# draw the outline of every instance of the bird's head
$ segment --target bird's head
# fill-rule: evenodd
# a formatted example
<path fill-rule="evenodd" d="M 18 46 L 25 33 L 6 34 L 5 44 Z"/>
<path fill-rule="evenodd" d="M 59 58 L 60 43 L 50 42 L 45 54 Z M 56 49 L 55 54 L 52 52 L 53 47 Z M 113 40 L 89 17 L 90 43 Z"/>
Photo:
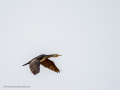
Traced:
<path fill-rule="evenodd" d="M 62 55 L 55 54 L 51 54 L 49 55 L 44 55 L 43 58 L 46 59 L 51 57 L 55 57 L 62 56 Z"/>

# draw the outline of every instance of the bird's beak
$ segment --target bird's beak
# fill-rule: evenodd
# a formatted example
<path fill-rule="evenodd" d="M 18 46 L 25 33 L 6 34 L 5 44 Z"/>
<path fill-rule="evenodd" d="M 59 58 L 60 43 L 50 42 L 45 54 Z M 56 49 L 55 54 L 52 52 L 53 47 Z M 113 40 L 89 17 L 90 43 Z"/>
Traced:
<path fill-rule="evenodd" d="M 57 55 L 57 57 L 59 56 L 63 56 L 61 55 Z"/>

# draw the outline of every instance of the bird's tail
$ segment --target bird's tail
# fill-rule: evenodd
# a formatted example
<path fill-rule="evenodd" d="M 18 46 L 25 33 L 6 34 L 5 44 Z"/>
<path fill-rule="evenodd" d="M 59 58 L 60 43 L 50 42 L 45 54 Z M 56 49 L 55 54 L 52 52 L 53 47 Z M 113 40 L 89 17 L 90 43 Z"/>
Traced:
<path fill-rule="evenodd" d="M 25 63 L 27 64 L 21 65 L 24 66 L 28 64 L 30 63 Z"/>
<path fill-rule="evenodd" d="M 32 61 L 29 61 L 29 62 L 21 66 L 24 66 L 30 63 Z"/>

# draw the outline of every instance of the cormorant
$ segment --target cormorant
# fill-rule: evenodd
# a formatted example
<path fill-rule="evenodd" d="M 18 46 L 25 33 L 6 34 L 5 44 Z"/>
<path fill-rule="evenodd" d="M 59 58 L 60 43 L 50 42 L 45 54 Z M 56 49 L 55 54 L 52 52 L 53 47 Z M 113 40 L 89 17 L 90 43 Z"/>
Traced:
<path fill-rule="evenodd" d="M 61 71 L 56 67 L 56 66 L 53 61 L 52 61 L 47 58 L 53 57 L 57 57 L 62 55 L 55 54 L 45 55 L 46 54 L 42 54 L 34 58 L 30 61 L 27 63 L 22 66 L 24 66 L 28 64 L 29 64 L 29 67 L 31 71 L 34 75 L 38 74 L 40 71 L 40 64 L 49 69 L 54 71 L 58 73 L 59 72 Z"/>

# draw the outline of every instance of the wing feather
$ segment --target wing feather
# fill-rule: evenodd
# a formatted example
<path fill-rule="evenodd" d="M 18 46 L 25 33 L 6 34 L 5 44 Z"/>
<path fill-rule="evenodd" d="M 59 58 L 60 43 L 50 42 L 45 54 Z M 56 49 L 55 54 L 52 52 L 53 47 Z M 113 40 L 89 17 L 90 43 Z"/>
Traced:
<path fill-rule="evenodd" d="M 29 67 L 31 71 L 34 75 L 38 74 L 40 71 L 40 61 L 37 59 L 35 59 L 31 61 L 29 65 Z"/>
<path fill-rule="evenodd" d="M 61 71 L 56 67 L 56 66 L 53 61 L 52 61 L 48 59 L 44 60 L 46 61 L 41 62 L 41 66 L 42 65 L 47 68 L 58 73 L 59 72 Z"/>

